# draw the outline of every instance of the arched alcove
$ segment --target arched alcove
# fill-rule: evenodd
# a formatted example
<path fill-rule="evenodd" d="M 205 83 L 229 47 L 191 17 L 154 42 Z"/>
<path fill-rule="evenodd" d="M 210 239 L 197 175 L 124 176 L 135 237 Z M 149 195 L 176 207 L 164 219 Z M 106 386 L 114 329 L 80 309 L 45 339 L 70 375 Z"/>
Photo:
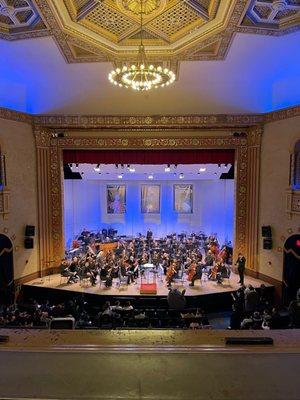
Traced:
<path fill-rule="evenodd" d="M 0 304 L 10 304 L 14 302 L 14 278 L 13 257 L 13 245 L 10 239 L 4 234 L 0 234 Z"/>
<path fill-rule="evenodd" d="M 285 304 L 288 304 L 290 301 L 295 299 L 297 291 L 300 287 L 300 234 L 294 234 L 287 239 L 284 245 L 283 271 L 283 300 Z"/>

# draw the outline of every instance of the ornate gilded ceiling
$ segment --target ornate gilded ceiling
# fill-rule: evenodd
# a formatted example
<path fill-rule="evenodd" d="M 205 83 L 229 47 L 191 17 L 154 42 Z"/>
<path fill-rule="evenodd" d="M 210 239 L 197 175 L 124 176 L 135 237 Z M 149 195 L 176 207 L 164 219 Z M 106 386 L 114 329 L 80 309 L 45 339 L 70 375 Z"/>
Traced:
<path fill-rule="evenodd" d="M 137 48 L 142 33 L 148 58 L 153 62 L 167 62 L 174 68 L 181 60 L 215 60 L 224 58 L 236 32 L 241 32 L 272 35 L 281 35 L 300 28 L 300 0 L 142 0 L 142 6 L 140 0 L 0 0 L 0 38 L 9 40 L 51 35 L 59 47 L 67 62 L 111 61 L 117 64 L 135 59 Z M 143 13 L 143 28 L 141 33 L 140 24 L 141 6 Z"/>

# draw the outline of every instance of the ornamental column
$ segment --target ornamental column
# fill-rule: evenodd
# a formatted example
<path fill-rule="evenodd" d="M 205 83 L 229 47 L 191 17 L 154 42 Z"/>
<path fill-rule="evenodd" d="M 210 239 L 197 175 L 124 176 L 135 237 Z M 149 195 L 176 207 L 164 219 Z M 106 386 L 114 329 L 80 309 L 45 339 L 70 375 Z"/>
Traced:
<path fill-rule="evenodd" d="M 261 140 L 263 132 L 263 126 L 254 126 L 249 129 L 248 136 L 248 160 L 247 183 L 247 193 L 248 191 L 247 199 L 246 232 L 246 251 L 245 255 L 247 260 L 247 269 L 253 271 L 253 275 L 256 276 L 258 271 L 258 247 L 259 229 L 258 225 L 259 217 L 259 199 L 260 167 Z"/>
<path fill-rule="evenodd" d="M 37 160 L 37 173 L 38 195 L 38 204 L 39 240 L 40 264 L 40 276 L 44 276 L 46 273 L 46 269 L 52 266 L 53 258 L 53 252 L 51 232 L 51 212 L 50 189 L 50 146 L 51 134 L 48 129 L 43 129 L 39 127 L 34 127 L 34 133 L 36 142 Z"/>

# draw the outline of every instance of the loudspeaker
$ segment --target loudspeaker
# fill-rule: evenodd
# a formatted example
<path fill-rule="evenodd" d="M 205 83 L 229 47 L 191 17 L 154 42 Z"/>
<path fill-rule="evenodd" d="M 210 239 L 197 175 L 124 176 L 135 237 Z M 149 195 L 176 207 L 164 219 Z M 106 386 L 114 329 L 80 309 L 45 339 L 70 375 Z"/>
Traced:
<path fill-rule="evenodd" d="M 262 237 L 269 238 L 273 237 L 272 236 L 272 233 L 271 226 L 262 226 Z"/>
<path fill-rule="evenodd" d="M 25 237 L 24 241 L 24 245 L 25 249 L 30 249 L 34 248 L 34 242 L 33 238 L 29 237 Z"/>
<path fill-rule="evenodd" d="M 26 225 L 25 230 L 25 235 L 26 237 L 35 236 L 35 226 L 30 225 Z"/>
<path fill-rule="evenodd" d="M 263 241 L 263 249 L 268 249 L 268 250 L 272 249 L 273 245 L 272 238 L 264 238 Z"/>

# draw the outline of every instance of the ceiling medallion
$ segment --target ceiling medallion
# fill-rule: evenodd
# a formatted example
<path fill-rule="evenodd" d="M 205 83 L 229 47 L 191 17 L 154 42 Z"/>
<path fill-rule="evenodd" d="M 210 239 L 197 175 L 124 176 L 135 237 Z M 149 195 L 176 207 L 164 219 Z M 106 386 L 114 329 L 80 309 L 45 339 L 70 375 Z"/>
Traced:
<path fill-rule="evenodd" d="M 137 56 L 137 62 L 129 66 L 125 65 L 121 68 L 117 68 L 109 73 L 108 79 L 111 83 L 117 86 L 128 88 L 130 88 L 136 91 L 143 91 L 167 86 L 174 82 L 176 74 L 167 68 L 150 64 L 147 59 L 143 42 L 143 0 L 140 0 L 140 43 Z"/>
<path fill-rule="evenodd" d="M 162 11 L 162 8 L 164 8 L 166 4 L 166 0 L 118 0 L 117 2 L 120 9 L 122 9 L 122 8 L 128 12 L 132 13 L 136 15 L 140 15 L 142 13 L 141 12 L 146 15 L 148 15 L 154 12 L 155 11 Z"/>

